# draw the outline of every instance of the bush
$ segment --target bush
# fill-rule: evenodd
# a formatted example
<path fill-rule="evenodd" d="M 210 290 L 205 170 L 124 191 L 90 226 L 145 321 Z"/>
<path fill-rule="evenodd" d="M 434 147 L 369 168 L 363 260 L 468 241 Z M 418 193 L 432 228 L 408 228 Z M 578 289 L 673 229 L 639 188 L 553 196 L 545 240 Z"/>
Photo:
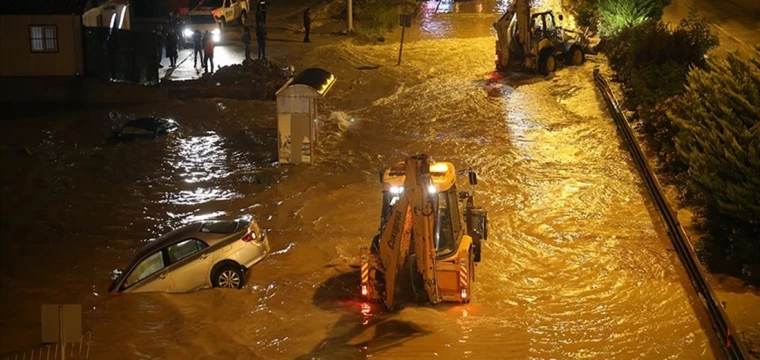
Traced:
<path fill-rule="evenodd" d="M 760 143 L 760 47 L 757 47 L 753 58 L 744 58 L 737 53 L 731 53 L 724 59 L 711 59 L 706 69 L 695 68 L 688 74 L 686 91 L 678 101 L 679 112 L 669 116 L 679 129 L 675 144 L 678 156 L 688 168 L 687 185 L 708 212 L 708 227 L 712 251 L 724 252 L 738 264 L 745 265 L 744 275 L 760 278 L 760 237 Z"/>
<path fill-rule="evenodd" d="M 605 51 L 608 57 L 611 68 L 615 71 L 617 79 L 623 83 L 623 89 L 626 100 L 625 107 L 636 112 L 636 117 L 642 120 L 645 133 L 654 137 L 654 148 L 670 170 L 682 169 L 674 152 L 673 138 L 678 130 L 664 111 L 676 111 L 675 102 L 666 102 L 665 100 L 678 95 L 684 91 L 684 85 L 690 66 L 705 67 L 705 53 L 718 44 L 717 37 L 710 33 L 708 24 L 692 9 L 688 17 L 682 21 L 676 29 L 672 30 L 661 21 L 649 20 L 638 25 L 621 30 L 618 35 L 611 38 Z"/>
<path fill-rule="evenodd" d="M 626 28 L 633 27 L 649 19 L 659 19 L 664 8 L 658 0 L 598 0 L 598 9 L 601 21 L 600 28 L 602 34 L 607 36 L 616 34 Z"/>
<path fill-rule="evenodd" d="M 371 37 L 381 36 L 392 30 L 398 26 L 399 14 L 403 12 L 413 13 L 417 9 L 416 2 L 412 0 L 397 0 L 393 1 L 373 0 L 354 0 L 354 17 L 357 22 L 356 32 L 360 35 Z"/>
<path fill-rule="evenodd" d="M 598 31 L 599 13 L 597 6 L 597 0 L 577 0 L 574 5 L 570 8 L 570 12 L 574 17 L 577 25 L 581 27 L 589 27 L 594 32 Z"/>

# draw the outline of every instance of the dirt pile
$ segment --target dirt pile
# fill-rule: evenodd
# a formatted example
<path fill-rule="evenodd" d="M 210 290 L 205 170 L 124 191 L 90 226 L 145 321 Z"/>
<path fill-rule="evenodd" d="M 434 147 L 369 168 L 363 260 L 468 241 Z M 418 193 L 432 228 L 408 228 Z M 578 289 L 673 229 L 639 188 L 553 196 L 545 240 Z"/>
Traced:
<path fill-rule="evenodd" d="M 200 79 L 176 82 L 168 82 L 170 89 L 170 97 L 177 99 L 208 98 L 220 98 L 264 100 L 274 100 L 276 91 L 288 80 L 288 74 L 284 70 L 285 66 L 267 59 L 257 60 L 246 61 L 242 64 L 227 66 L 221 68 L 212 74 L 206 74 Z"/>

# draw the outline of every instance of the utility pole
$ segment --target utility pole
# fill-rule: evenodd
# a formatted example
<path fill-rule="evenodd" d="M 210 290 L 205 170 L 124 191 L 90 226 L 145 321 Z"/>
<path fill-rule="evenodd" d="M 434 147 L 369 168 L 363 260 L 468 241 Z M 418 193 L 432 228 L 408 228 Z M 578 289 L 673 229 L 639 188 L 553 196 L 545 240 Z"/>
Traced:
<path fill-rule="evenodd" d="M 353 28 L 352 9 L 352 4 L 353 0 L 347 0 L 347 18 L 348 26 L 347 33 L 349 33 L 353 32 Z"/>

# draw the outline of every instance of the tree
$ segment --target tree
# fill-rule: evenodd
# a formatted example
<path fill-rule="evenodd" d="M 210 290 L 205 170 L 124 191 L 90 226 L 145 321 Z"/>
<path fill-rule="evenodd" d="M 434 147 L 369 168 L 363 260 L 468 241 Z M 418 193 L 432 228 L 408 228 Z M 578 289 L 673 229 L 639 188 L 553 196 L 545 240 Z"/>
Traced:
<path fill-rule="evenodd" d="M 760 282 L 760 175 L 760 46 L 752 58 L 745 58 L 737 53 L 731 53 L 725 59 L 715 58 L 709 60 L 707 69 L 693 68 L 688 75 L 685 93 L 679 98 L 677 115 L 668 115 L 679 129 L 675 142 L 678 156 L 687 167 L 687 183 L 690 189 L 703 204 L 706 216 L 706 227 L 711 235 L 703 245 L 703 256 L 712 257 L 708 264 L 716 265 L 715 256 L 720 255 L 721 270 L 732 272 L 741 271 L 743 276 Z"/>
<path fill-rule="evenodd" d="M 711 58 L 706 69 L 693 68 L 687 77 L 686 91 L 679 100 L 679 112 L 671 118 L 679 129 L 675 142 L 678 155 L 688 167 L 688 185 L 709 206 L 725 216 L 742 220 L 748 223 L 757 223 L 760 219 L 760 46 L 755 50 L 755 57 L 745 58 L 737 53 L 731 53 L 725 58 Z"/>

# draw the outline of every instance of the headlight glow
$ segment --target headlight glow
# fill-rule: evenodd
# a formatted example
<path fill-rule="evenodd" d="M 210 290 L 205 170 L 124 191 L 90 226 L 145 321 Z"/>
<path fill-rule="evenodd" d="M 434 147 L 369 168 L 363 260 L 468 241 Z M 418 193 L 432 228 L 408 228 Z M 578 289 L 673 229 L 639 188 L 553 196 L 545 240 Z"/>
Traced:
<path fill-rule="evenodd" d="M 390 192 L 393 194 L 399 194 L 403 192 L 404 190 L 404 188 L 402 187 L 393 186 L 390 188 Z"/>
<path fill-rule="evenodd" d="M 428 193 L 432 195 L 437 193 L 437 190 L 435 186 L 431 184 L 431 185 L 428 186 Z"/>
<path fill-rule="evenodd" d="M 211 33 L 215 35 L 219 35 L 220 33 L 220 29 L 217 28 L 217 29 L 212 30 Z"/>
<path fill-rule="evenodd" d="M 184 29 L 183 33 L 185 37 L 192 37 L 193 33 L 193 31 L 191 29 L 187 28 L 185 29 Z"/>
<path fill-rule="evenodd" d="M 212 36 L 212 40 L 215 42 L 219 42 L 220 40 L 220 35 L 218 34 L 213 34 Z"/>

